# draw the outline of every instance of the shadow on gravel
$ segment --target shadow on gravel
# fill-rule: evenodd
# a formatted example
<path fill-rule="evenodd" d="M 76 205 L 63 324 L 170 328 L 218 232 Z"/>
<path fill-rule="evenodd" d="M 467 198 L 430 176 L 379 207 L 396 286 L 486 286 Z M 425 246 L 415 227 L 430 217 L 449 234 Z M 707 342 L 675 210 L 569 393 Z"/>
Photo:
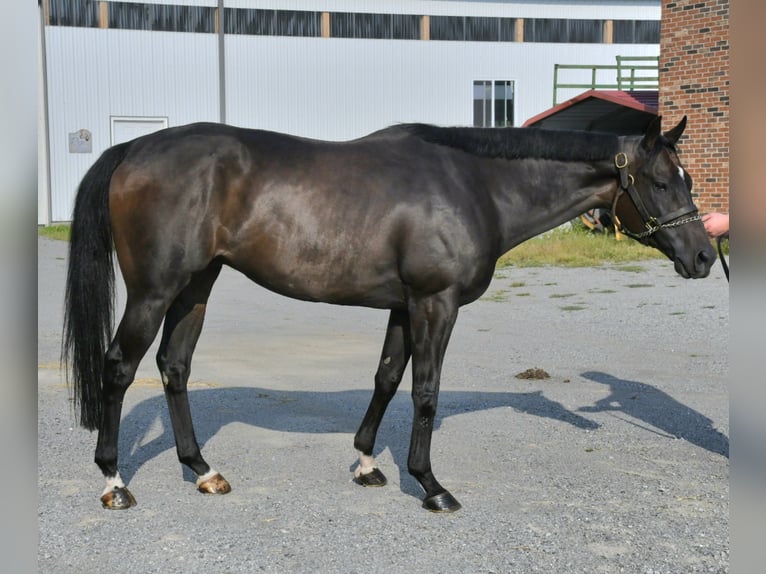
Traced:
<path fill-rule="evenodd" d="M 631 424 L 637 424 L 646 430 L 672 438 L 680 438 L 713 453 L 729 457 L 729 438 L 716 429 L 709 418 L 679 402 L 669 395 L 650 385 L 635 381 L 621 379 L 606 373 L 589 371 L 580 375 L 587 379 L 608 386 L 610 394 L 597 402 L 592 406 L 579 408 L 578 412 L 586 413 L 609 412 L 623 413 L 632 418 L 651 425 L 653 429 L 626 419 L 621 419 Z"/>
<path fill-rule="evenodd" d="M 195 425 L 195 433 L 204 455 L 204 444 L 229 423 L 239 423 L 280 432 L 317 434 L 324 433 L 349 433 L 349 450 L 353 449 L 353 437 L 363 417 L 373 390 L 354 390 L 334 392 L 284 391 L 247 387 L 222 388 L 189 390 L 189 398 Z M 136 404 L 122 419 L 120 437 L 120 474 L 128 483 L 141 466 L 175 445 L 164 396 L 159 395 Z M 439 397 L 439 407 L 434 429 L 438 429 L 442 420 L 449 416 L 498 408 L 512 408 L 518 412 L 561 421 L 582 429 L 596 429 L 598 424 L 544 397 L 541 391 L 522 393 L 442 391 Z M 399 470 L 401 491 L 422 498 L 422 491 L 406 470 L 412 418 L 412 407 L 408 393 L 399 392 L 390 403 L 378 434 L 375 456 L 388 447 Z M 184 467 L 184 480 L 194 482 L 195 476 Z M 157 420 L 161 426 L 161 433 L 149 440 L 147 434 L 155 435 Z"/>
<path fill-rule="evenodd" d="M 508 407 L 525 414 L 557 420 L 581 429 L 597 429 L 600 425 L 578 413 L 611 413 L 628 423 L 669 438 L 681 438 L 708 451 L 729 457 L 729 438 L 714 428 L 711 420 L 651 385 L 623 379 L 601 372 L 584 372 L 581 377 L 608 386 L 610 394 L 593 405 L 579 408 L 576 413 L 543 396 L 542 391 L 523 393 L 444 391 L 440 392 L 438 413 L 434 428 L 438 429 L 443 419 L 455 415 Z M 364 389 L 334 392 L 285 391 L 248 387 L 227 387 L 208 389 L 191 389 L 189 395 L 197 439 L 203 449 L 206 442 L 228 424 L 237 423 L 280 432 L 313 434 L 330 433 L 349 433 L 349 449 L 352 449 L 353 436 L 366 410 L 373 391 Z M 160 394 L 136 405 L 122 418 L 120 438 L 120 473 L 128 483 L 139 467 L 175 445 L 164 397 Z M 412 408 L 408 393 L 399 392 L 390 404 L 378 435 L 375 456 L 388 447 L 399 471 L 401 492 L 420 498 L 423 492 L 406 471 L 411 425 Z M 184 467 L 184 479 L 194 483 L 193 473 Z M 156 436 L 157 421 L 162 429 Z"/>

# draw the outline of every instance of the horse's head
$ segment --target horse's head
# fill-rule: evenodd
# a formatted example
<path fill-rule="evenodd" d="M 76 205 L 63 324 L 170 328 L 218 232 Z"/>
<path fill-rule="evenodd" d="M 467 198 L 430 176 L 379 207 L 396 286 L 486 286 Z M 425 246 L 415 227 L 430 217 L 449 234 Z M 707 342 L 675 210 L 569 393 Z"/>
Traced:
<path fill-rule="evenodd" d="M 686 123 L 686 116 L 674 129 L 661 134 L 661 117 L 651 123 L 644 137 L 626 138 L 626 145 L 630 148 L 616 155 L 615 162 L 621 180 L 613 204 L 613 214 L 621 232 L 661 251 L 674 262 L 676 271 L 684 278 L 702 278 L 707 276 L 715 259 L 715 253 L 700 218 L 691 194 L 692 180 L 680 163 L 675 145 L 683 133 Z"/>

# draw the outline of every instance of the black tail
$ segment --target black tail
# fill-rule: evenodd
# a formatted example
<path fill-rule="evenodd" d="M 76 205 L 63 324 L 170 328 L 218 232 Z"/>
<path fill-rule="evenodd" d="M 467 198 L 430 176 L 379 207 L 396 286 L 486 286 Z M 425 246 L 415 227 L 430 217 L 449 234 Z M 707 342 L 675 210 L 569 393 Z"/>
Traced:
<path fill-rule="evenodd" d="M 102 381 L 105 352 L 112 335 L 114 311 L 114 279 L 112 232 L 109 214 L 109 185 L 113 172 L 126 156 L 130 142 L 107 149 L 85 175 L 80 184 L 76 198 L 72 221 L 66 289 L 62 358 L 68 382 L 74 383 L 75 418 L 79 404 L 79 424 L 90 430 L 99 429 L 102 417 Z M 71 366 L 71 380 L 68 374 Z"/>

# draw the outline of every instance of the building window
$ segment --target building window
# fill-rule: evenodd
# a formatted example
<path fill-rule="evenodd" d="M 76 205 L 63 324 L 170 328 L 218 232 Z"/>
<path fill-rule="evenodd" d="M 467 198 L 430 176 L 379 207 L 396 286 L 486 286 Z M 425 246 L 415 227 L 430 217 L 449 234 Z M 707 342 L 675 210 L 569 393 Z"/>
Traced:
<path fill-rule="evenodd" d="M 613 43 L 620 43 L 632 44 L 643 43 L 659 43 L 660 39 L 660 21 L 624 20 L 614 20 Z"/>
<path fill-rule="evenodd" d="M 430 40 L 486 42 L 509 42 L 515 40 L 515 18 L 475 17 L 449 16 L 431 16 L 429 20 L 430 26 Z"/>
<path fill-rule="evenodd" d="M 270 36 L 292 36 L 315 37 L 320 36 L 321 30 L 321 14 L 316 12 L 281 10 L 251 9 L 225 8 L 224 29 L 227 34 L 259 35 Z"/>
<path fill-rule="evenodd" d="M 524 20 L 524 42 L 574 43 L 603 43 L 603 20 L 539 19 L 531 18 Z"/>
<path fill-rule="evenodd" d="M 419 39 L 420 27 L 420 17 L 411 15 L 359 13 L 330 13 L 330 22 L 331 36 L 341 38 L 374 39 Z"/>
<path fill-rule="evenodd" d="M 99 27 L 99 6 L 96 1 L 72 2 L 72 0 L 50 0 L 48 5 L 49 9 L 49 24 L 55 26 L 94 27 Z"/>
<path fill-rule="evenodd" d="M 317 37 L 321 35 L 321 13 L 317 12 L 298 11 L 290 10 L 276 10 L 274 18 L 274 28 L 277 36 L 306 37 Z"/>
<path fill-rule="evenodd" d="M 393 14 L 392 17 L 392 32 L 391 36 L 393 39 L 410 40 L 416 40 L 420 39 L 420 16 L 415 15 Z"/>
<path fill-rule="evenodd" d="M 146 4 L 127 2 L 108 2 L 108 23 L 110 28 L 175 32 L 185 32 L 210 33 L 214 31 L 214 9 L 209 7 L 186 6 L 180 5 Z"/>
<path fill-rule="evenodd" d="M 479 80 L 473 82 L 473 126 L 478 127 L 510 127 L 514 125 L 514 81 L 506 80 Z"/>
<path fill-rule="evenodd" d="M 429 18 L 430 26 L 430 40 L 463 41 L 465 38 L 465 22 L 463 17 L 449 16 L 432 16 Z"/>

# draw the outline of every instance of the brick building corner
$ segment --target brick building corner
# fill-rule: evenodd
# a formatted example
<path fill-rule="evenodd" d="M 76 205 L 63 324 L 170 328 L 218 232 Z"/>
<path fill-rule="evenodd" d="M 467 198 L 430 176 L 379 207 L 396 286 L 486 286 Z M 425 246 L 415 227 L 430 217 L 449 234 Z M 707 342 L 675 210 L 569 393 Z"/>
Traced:
<path fill-rule="evenodd" d="M 695 199 L 701 212 L 719 211 L 728 212 L 729 206 L 729 0 L 662 0 L 659 76 L 659 112 L 663 117 L 663 129 L 671 129 L 684 115 L 688 116 L 687 128 L 680 144 L 682 162 L 693 178 Z"/>

